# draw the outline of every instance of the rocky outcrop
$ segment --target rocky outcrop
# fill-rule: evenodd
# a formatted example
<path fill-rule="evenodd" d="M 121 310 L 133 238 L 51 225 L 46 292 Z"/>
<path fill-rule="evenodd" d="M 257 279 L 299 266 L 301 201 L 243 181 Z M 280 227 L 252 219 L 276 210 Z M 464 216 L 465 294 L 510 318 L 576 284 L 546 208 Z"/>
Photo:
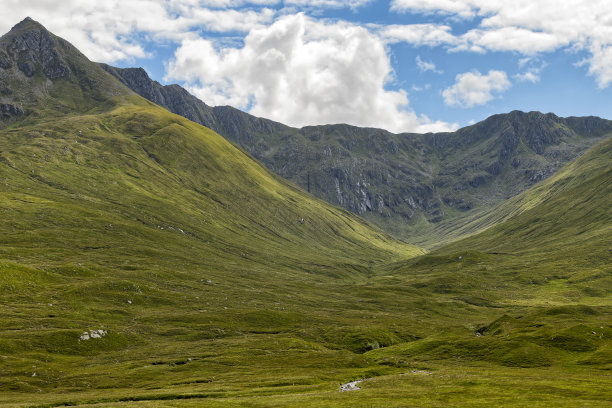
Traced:
<path fill-rule="evenodd" d="M 55 40 L 49 32 L 42 28 L 35 28 L 23 32 L 19 35 L 14 37 L 9 48 L 15 59 L 19 68 L 26 76 L 30 77 L 34 75 L 38 67 L 40 67 L 45 76 L 52 80 L 70 75 L 70 69 L 57 50 L 57 44 Z M 33 23 L 31 19 L 26 19 L 21 24 Z"/>
<path fill-rule="evenodd" d="M 190 94 L 183 88 L 177 85 L 163 86 L 157 82 L 150 79 L 145 70 L 141 68 L 127 68 L 123 69 L 110 66 L 106 64 L 99 64 L 103 69 L 118 79 L 129 88 L 145 98 L 175 113 L 193 121 L 204 125 L 210 128 L 215 128 L 215 121 L 212 112 L 212 108 Z"/>
<path fill-rule="evenodd" d="M 11 68 L 12 64 L 10 59 L 8 55 L 4 50 L 0 50 L 0 68 L 5 70 Z"/>
<path fill-rule="evenodd" d="M 109 97 L 132 94 L 129 89 L 117 81 L 66 41 L 52 34 L 43 26 L 30 18 L 26 18 L 15 26 L 7 33 L 0 37 L 0 104 L 4 105 L 0 114 L 0 128 L 4 127 L 21 117 L 38 113 L 42 106 L 48 115 L 52 109 L 54 115 L 62 115 L 76 110 L 85 112 L 97 106 L 103 101 L 107 101 L 106 108 L 110 108 L 113 104 Z M 61 82 L 63 86 L 55 86 Z"/>
<path fill-rule="evenodd" d="M 6 120 L 10 119 L 14 117 L 23 115 L 24 111 L 19 107 L 11 104 L 0 104 L 0 118 Z"/>

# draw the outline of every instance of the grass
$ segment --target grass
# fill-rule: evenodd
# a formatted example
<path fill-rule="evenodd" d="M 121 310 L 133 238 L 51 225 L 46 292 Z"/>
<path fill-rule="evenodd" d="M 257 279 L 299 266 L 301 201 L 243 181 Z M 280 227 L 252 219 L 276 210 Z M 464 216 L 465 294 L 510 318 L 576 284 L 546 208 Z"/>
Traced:
<path fill-rule="evenodd" d="M 245 406 L 454 406 L 527 405 L 528 401 L 563 406 L 603 403 L 610 394 L 604 388 L 611 367 L 610 274 L 604 239 L 584 240 L 579 248 L 590 256 L 564 257 L 543 245 L 544 253 L 522 249 L 533 246 L 522 235 L 502 248 L 495 228 L 473 238 L 421 257 L 418 249 L 399 242 L 344 211 L 325 204 L 278 179 L 207 130 L 145 103 L 124 107 L 101 114 L 69 117 L 2 131 L 2 210 L 0 357 L 2 406 L 52 406 L 96 403 L 101 406 Z M 340 382 L 372 377 L 359 392 L 338 394 Z M 545 204 L 540 204 L 499 226 L 507 237 L 517 223 Z M 78 340 L 83 331 L 102 329 L 109 333 L 101 339 Z M 577 186 L 585 190 L 598 173 L 588 166 L 590 178 Z M 571 246 L 575 239 L 564 228 L 558 236 Z M 522 384 L 524 376 L 538 378 L 527 392 Z M 606 228 L 607 219 L 587 221 Z M 587 164 L 604 154 L 595 150 Z M 431 375 L 410 374 L 414 371 L 432 371 Z M 593 384 L 585 392 L 584 379 Z M 583 174 L 580 165 L 571 172 Z"/>
<path fill-rule="evenodd" d="M 605 406 L 612 398 L 609 388 L 612 351 L 610 240 L 610 140 L 599 145 L 557 175 L 496 210 L 491 219 L 504 221 L 478 234 L 429 253 L 395 239 L 360 218 L 317 199 L 277 177 L 210 130 L 172 114 L 126 91 L 89 111 L 48 114 L 52 101 L 71 102 L 60 93 L 41 99 L 29 108 L 39 112 L 0 130 L 0 406 L 307 406 Z M 360 392 L 338 393 L 339 384 L 367 377 Z M 105 336 L 82 341 L 82 333 L 103 329 Z"/>

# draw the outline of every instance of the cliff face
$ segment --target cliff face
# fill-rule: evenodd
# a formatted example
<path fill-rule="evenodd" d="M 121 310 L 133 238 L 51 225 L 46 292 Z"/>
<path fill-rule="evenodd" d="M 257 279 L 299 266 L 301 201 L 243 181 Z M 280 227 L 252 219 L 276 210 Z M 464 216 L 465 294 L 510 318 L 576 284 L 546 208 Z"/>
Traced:
<path fill-rule="evenodd" d="M 150 79 L 143 69 L 122 69 L 102 66 L 137 93 L 175 113 L 211 128 L 255 157 L 273 171 L 319 197 L 366 218 L 400 237 L 411 240 L 427 234 L 439 223 L 453 220 L 469 211 L 484 209 L 525 190 L 537 182 L 546 178 L 601 139 L 612 133 L 612 122 L 597 117 L 561 118 L 553 114 L 514 112 L 493 116 L 475 125 L 450 133 L 428 134 L 393 134 L 384 130 L 340 125 L 313 126 L 295 129 L 270 120 L 255 117 L 231 107 L 210 107 L 177 85 L 164 86 Z"/>

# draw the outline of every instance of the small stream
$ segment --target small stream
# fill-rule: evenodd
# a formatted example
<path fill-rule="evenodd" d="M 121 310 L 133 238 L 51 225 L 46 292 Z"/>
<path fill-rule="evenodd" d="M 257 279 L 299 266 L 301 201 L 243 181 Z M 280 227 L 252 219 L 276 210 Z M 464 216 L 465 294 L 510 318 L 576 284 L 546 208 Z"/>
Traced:
<path fill-rule="evenodd" d="M 370 378 L 366 378 L 358 380 L 357 380 L 343 384 L 340 387 L 340 392 L 351 391 L 355 391 L 360 389 L 361 388 L 356 385 L 358 384 L 369 379 Z"/>

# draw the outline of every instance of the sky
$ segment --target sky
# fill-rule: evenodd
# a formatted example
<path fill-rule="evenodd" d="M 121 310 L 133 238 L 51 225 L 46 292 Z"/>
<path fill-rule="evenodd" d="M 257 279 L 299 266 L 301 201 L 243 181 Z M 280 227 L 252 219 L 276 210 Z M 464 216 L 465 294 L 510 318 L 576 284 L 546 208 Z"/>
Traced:
<path fill-rule="evenodd" d="M 256 115 L 294 126 L 340 123 L 388 129 L 393 132 L 421 132 L 453 130 L 482 120 L 491 115 L 514 110 L 552 112 L 560 116 L 597 116 L 612 119 L 612 0 L 177 0 L 65 0 L 59 3 L 48 0 L 4 0 L 0 30 L 3 34 L 28 15 L 70 42 L 92 60 L 122 67 L 144 67 L 152 78 L 163 84 L 178 83 L 209 105 L 230 105 Z"/>

